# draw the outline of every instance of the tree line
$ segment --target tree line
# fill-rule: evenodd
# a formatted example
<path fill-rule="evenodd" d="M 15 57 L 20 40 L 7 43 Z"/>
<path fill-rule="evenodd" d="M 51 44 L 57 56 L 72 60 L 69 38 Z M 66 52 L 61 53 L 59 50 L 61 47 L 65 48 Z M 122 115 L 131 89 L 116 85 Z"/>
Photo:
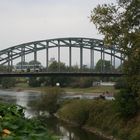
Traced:
<path fill-rule="evenodd" d="M 77 78 L 75 77 L 57 76 L 51 76 L 49 77 L 31 77 L 27 79 L 29 80 L 25 80 L 23 81 L 28 82 L 28 85 L 32 87 L 49 86 L 56 86 L 56 83 L 59 83 L 61 87 L 67 87 L 65 86 L 74 87 L 79 87 L 84 88 L 93 86 L 92 85 L 93 81 L 97 81 L 104 80 L 104 81 L 113 80 L 113 78 L 104 78 L 95 77 L 97 78 L 89 77 L 81 77 Z M 97 72 L 101 72 L 102 70 L 102 64 L 104 64 L 104 71 L 107 72 L 116 71 L 121 69 L 119 68 L 115 69 L 110 62 L 111 61 L 103 60 L 99 60 L 96 64 L 95 68 L 93 69 L 88 68 L 87 66 L 83 66 L 82 70 L 77 66 L 79 65 L 72 66 L 70 67 L 65 65 L 67 64 L 64 63 L 55 61 L 50 64 L 47 70 L 47 71 L 52 72 L 57 72 L 58 70 L 58 69 L 62 72 L 81 72 L 79 71 L 90 72 L 92 71 Z M 0 84 L 1 84 L 3 88 L 7 88 L 14 87 L 18 81 L 19 83 L 18 78 L 15 78 L 5 77 L 0 79 Z M 7 70 L 6 69 L 5 65 L 3 68 L 1 65 L 0 70 L 5 71 L 3 70 Z"/>

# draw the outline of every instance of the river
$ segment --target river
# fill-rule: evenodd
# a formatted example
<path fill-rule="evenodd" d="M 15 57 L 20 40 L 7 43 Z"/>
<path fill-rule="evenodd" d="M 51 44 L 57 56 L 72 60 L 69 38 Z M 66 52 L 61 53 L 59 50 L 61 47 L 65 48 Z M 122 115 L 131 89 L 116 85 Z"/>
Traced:
<path fill-rule="evenodd" d="M 45 123 L 47 124 L 48 130 L 59 137 L 59 140 L 107 140 L 102 138 L 84 130 L 76 127 L 73 127 L 60 121 L 56 118 L 54 117 L 49 118 L 45 119 Z M 20 92 L 12 91 L 0 90 L 0 101 L 2 101 L 10 103 L 14 103 L 22 106 L 26 108 L 25 112 L 25 116 L 27 117 L 31 117 L 36 115 L 36 111 L 34 110 L 29 106 L 30 102 L 38 100 L 41 94 L 40 93 L 36 93 L 24 91 Z"/>

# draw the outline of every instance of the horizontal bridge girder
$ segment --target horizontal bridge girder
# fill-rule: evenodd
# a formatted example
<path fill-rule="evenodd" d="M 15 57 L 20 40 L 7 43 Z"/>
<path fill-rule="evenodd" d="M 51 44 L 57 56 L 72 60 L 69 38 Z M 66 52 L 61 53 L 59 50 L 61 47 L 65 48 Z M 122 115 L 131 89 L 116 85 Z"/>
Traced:
<path fill-rule="evenodd" d="M 118 73 L 107 73 L 91 72 L 37 72 L 29 73 L 23 72 L 25 73 L 0 73 L 0 77 L 40 77 L 44 76 L 42 77 L 47 76 L 59 76 L 57 77 L 61 76 L 65 76 L 68 77 L 68 76 L 72 77 L 73 75 L 73 77 L 77 76 L 82 77 L 86 76 L 86 77 L 90 76 L 91 77 L 120 77 L 125 75 L 126 74 Z"/>

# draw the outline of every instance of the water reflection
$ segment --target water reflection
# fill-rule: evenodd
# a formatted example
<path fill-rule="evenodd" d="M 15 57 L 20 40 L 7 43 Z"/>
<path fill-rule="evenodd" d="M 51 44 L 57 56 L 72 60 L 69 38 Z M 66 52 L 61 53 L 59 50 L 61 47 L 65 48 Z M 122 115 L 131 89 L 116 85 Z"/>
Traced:
<path fill-rule="evenodd" d="M 104 139 L 94 135 L 93 133 L 87 132 L 82 129 L 75 127 L 73 127 L 60 121 L 56 118 L 54 117 L 50 117 L 52 118 L 46 118 L 43 120 L 46 124 L 48 128 L 48 130 L 58 136 L 59 136 L 59 140 L 106 140 Z M 34 110 L 28 105 L 32 102 L 37 101 L 40 97 L 41 94 L 37 93 L 24 92 L 6 91 L 0 90 L 0 100 L 6 102 L 11 103 L 15 103 L 22 106 L 27 108 L 25 114 L 26 117 L 31 117 L 36 115 L 36 110 Z"/>
<path fill-rule="evenodd" d="M 55 134 L 60 136 L 60 140 L 106 140 L 97 136 L 92 133 L 85 131 L 83 129 L 75 127 L 73 127 L 65 123 L 60 121 L 54 117 L 50 117 L 52 118 L 47 118 L 45 119 L 47 126 L 50 132 L 51 131 L 52 133 L 56 133 Z"/>

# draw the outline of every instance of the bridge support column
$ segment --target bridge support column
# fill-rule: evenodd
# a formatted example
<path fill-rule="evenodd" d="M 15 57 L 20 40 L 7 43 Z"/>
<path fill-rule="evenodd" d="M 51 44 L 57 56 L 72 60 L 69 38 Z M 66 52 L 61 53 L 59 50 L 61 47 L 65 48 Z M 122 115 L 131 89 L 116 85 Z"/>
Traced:
<path fill-rule="evenodd" d="M 36 70 L 36 66 L 37 58 L 37 46 L 38 45 L 34 44 L 34 72 Z"/>
<path fill-rule="evenodd" d="M 12 52 L 8 52 L 8 61 L 7 59 L 8 63 L 8 70 L 7 68 L 8 72 L 12 72 L 13 63 L 12 58 Z"/>
<path fill-rule="evenodd" d="M 90 50 L 90 66 L 93 71 L 94 68 L 94 51 L 92 47 Z"/>
<path fill-rule="evenodd" d="M 111 62 L 111 68 L 110 68 L 112 72 L 113 70 L 113 57 L 112 48 L 111 51 L 111 59 L 110 64 Z"/>
<path fill-rule="evenodd" d="M 83 65 L 83 47 L 81 45 L 80 50 L 80 68 L 82 71 Z"/>
<path fill-rule="evenodd" d="M 21 71 L 23 69 L 23 65 L 25 61 L 25 47 L 21 47 Z"/>
<path fill-rule="evenodd" d="M 8 52 L 8 69 L 7 69 L 9 73 L 10 71 L 10 52 Z"/>
<path fill-rule="evenodd" d="M 70 45 L 69 50 L 69 67 L 71 67 L 72 61 L 72 49 Z"/>
<path fill-rule="evenodd" d="M 103 50 L 101 46 L 101 65 L 100 72 L 103 72 Z"/>
<path fill-rule="evenodd" d="M 13 61 L 12 57 L 13 53 L 11 51 L 11 57 L 10 58 L 11 62 L 10 66 L 11 64 L 11 72 L 13 68 Z"/>
<path fill-rule="evenodd" d="M 113 52 L 113 65 L 115 69 L 115 49 Z"/>
<path fill-rule="evenodd" d="M 49 66 L 48 62 L 49 60 L 49 53 L 48 44 L 47 42 L 46 51 L 46 70 L 48 70 L 48 66 Z"/>
<path fill-rule="evenodd" d="M 103 54 L 103 61 L 102 72 L 106 72 L 105 65 L 105 50 L 104 46 L 102 46 Z"/>
<path fill-rule="evenodd" d="M 60 41 L 58 41 L 58 70 L 60 73 Z"/>

